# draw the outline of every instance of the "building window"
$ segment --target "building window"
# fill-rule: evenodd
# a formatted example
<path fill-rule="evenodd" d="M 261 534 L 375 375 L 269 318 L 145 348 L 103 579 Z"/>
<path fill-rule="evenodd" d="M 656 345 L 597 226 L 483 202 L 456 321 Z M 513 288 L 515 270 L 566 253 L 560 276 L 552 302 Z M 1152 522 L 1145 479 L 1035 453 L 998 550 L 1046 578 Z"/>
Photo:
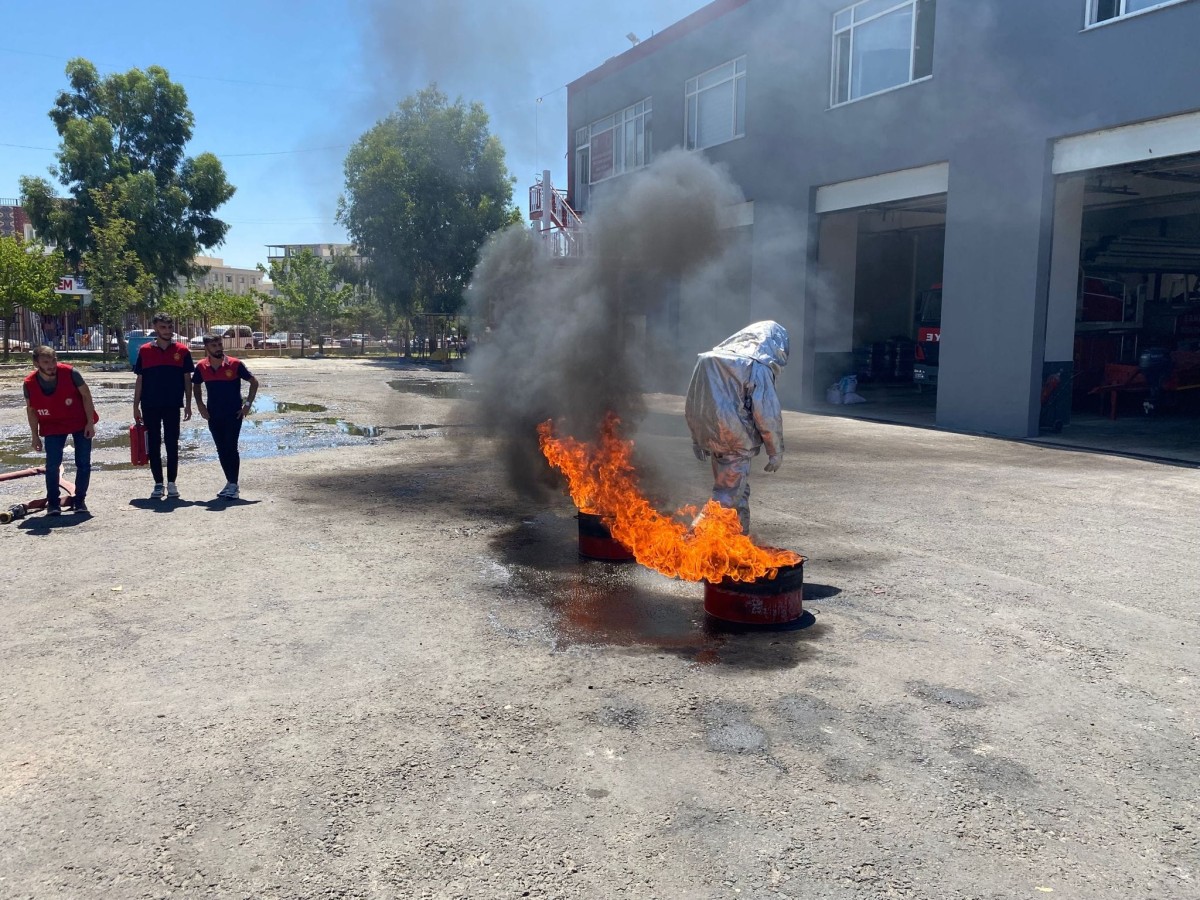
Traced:
<path fill-rule="evenodd" d="M 1119 18 L 1183 2 L 1185 0 L 1087 0 L 1087 25 L 1091 26 Z"/>
<path fill-rule="evenodd" d="M 232 275 L 227 274 L 226 273 L 225 278 L 226 283 L 232 283 Z"/>
<path fill-rule="evenodd" d="M 710 70 L 687 81 L 685 85 L 685 144 L 688 149 L 701 149 L 731 140 L 745 135 L 746 57 L 741 57 Z"/>
<path fill-rule="evenodd" d="M 577 178 L 580 184 L 592 184 L 646 165 L 650 162 L 652 151 L 652 133 L 651 128 L 652 108 L 651 99 L 648 98 L 619 112 L 579 129 L 576 136 L 576 156 Z"/>
<path fill-rule="evenodd" d="M 836 13 L 834 17 L 833 46 L 832 105 L 837 105 L 930 77 L 932 70 L 936 0 L 863 0 Z"/>

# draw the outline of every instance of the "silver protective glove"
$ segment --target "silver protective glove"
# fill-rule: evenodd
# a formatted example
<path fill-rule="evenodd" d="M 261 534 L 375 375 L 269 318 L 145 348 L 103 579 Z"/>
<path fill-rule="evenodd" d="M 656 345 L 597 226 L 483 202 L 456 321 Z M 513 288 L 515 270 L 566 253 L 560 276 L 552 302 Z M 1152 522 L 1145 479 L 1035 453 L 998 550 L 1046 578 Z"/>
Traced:
<path fill-rule="evenodd" d="M 702 461 L 709 459 L 710 455 L 710 451 L 704 449 L 697 444 L 693 443 L 692 448 L 695 456 L 697 460 Z"/>
<path fill-rule="evenodd" d="M 768 456 L 768 462 L 764 468 L 764 472 L 773 473 L 778 471 L 782 462 L 782 454 Z"/>

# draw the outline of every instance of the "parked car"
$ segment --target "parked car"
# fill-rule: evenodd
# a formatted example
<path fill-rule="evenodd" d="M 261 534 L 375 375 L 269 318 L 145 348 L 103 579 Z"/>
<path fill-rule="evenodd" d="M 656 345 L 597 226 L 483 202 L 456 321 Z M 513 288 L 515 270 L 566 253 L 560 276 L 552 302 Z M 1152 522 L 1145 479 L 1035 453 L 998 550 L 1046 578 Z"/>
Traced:
<path fill-rule="evenodd" d="M 254 349 L 254 335 L 249 326 L 241 325 L 216 325 L 209 332 L 219 334 L 223 337 L 223 343 L 226 350 L 235 349 Z"/>
<path fill-rule="evenodd" d="M 264 339 L 263 346 L 266 349 L 279 349 L 291 347 L 299 347 L 302 340 L 308 345 L 310 341 L 307 335 L 301 333 L 283 332 L 277 332 Z"/>
<path fill-rule="evenodd" d="M 262 331 L 254 331 L 252 335 L 255 349 L 262 349 L 266 336 Z"/>

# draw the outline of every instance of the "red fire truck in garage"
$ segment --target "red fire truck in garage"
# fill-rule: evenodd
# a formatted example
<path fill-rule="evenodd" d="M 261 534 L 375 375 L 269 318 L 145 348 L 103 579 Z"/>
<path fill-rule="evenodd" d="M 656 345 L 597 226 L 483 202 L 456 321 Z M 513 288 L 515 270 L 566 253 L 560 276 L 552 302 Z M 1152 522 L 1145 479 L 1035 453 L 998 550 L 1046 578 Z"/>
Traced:
<path fill-rule="evenodd" d="M 919 386 L 937 384 L 940 342 L 942 293 L 942 284 L 938 283 L 919 295 L 917 306 L 917 333 L 914 357 L 913 382 Z"/>

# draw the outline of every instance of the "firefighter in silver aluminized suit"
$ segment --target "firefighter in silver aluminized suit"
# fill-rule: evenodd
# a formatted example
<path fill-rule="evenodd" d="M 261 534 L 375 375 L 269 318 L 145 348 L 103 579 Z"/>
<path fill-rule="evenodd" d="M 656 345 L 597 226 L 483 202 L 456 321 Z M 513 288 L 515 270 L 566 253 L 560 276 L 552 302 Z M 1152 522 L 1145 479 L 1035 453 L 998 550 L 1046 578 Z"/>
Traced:
<path fill-rule="evenodd" d="M 775 377 L 788 360 L 789 335 L 782 325 L 770 320 L 751 324 L 706 353 L 700 354 L 690 382 L 684 414 L 693 439 L 693 450 L 698 460 L 711 459 L 714 476 L 713 500 L 736 510 L 744 533 L 749 531 L 749 474 L 752 459 L 764 445 L 769 456 L 765 472 L 778 471 L 784 451 L 781 408 L 775 386 Z"/>

